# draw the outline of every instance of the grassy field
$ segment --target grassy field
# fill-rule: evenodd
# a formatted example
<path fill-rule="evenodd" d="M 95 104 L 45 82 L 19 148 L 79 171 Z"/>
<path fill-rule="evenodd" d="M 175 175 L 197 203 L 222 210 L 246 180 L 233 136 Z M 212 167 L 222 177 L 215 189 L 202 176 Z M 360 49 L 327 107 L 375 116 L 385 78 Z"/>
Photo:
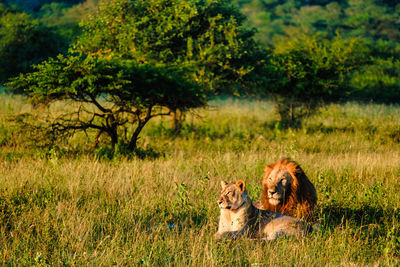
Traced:
<path fill-rule="evenodd" d="M 307 120 L 303 128 L 296 130 L 282 130 L 276 122 L 277 117 L 270 103 L 246 100 L 220 100 L 211 102 L 210 107 L 187 115 L 182 135 L 175 138 L 171 137 L 168 118 L 154 120 L 144 131 L 139 145 L 143 150 L 144 159 L 123 156 L 107 157 L 107 150 L 86 151 L 88 139 L 85 135 L 79 135 L 58 148 L 35 149 L 24 143 L 27 139 L 5 115 L 32 111 L 21 99 L 2 95 L 0 102 L 0 265 L 93 265 L 134 265 L 249 266 L 321 266 L 400 265 L 400 108 L 396 106 L 350 104 L 332 105 Z M 286 156 L 298 161 L 316 188 L 318 195 L 317 216 L 321 230 L 302 240 L 282 239 L 275 242 L 257 242 L 244 239 L 236 241 L 217 244 L 213 240 L 219 212 L 216 202 L 220 189 L 220 180 L 245 180 L 253 201 L 260 198 L 263 166 Z"/>

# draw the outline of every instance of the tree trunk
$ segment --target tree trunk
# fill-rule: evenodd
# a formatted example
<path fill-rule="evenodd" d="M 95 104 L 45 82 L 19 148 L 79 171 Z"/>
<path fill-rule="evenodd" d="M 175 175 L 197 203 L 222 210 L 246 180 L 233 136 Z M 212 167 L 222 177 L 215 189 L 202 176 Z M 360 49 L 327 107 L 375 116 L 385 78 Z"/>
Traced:
<path fill-rule="evenodd" d="M 115 148 L 115 147 L 118 143 L 118 137 L 117 126 L 117 122 L 113 114 L 110 114 L 107 118 L 107 124 L 109 128 L 108 132 L 111 138 L 112 149 L 114 152 Z"/>
<path fill-rule="evenodd" d="M 151 106 L 147 108 L 146 117 L 143 119 L 141 119 L 138 115 L 138 125 L 133 134 L 130 141 L 128 146 L 128 150 L 131 151 L 135 150 L 137 146 L 137 142 L 139 138 L 139 135 L 143 128 L 146 124 L 152 117 L 151 113 L 152 111 L 152 106 Z"/>
<path fill-rule="evenodd" d="M 98 147 L 99 141 L 99 139 L 101 135 L 103 132 L 103 130 L 99 130 L 99 131 L 95 138 L 94 149 Z"/>
<path fill-rule="evenodd" d="M 172 127 L 174 134 L 179 135 L 181 132 L 183 120 L 183 113 L 180 109 L 176 109 L 171 111 L 172 121 Z"/>
<path fill-rule="evenodd" d="M 138 126 L 134 132 L 132 136 L 128 146 L 128 150 L 131 151 L 135 150 L 137 147 L 137 142 L 139 138 L 139 135 L 145 124 L 145 122 L 140 122 Z"/>
<path fill-rule="evenodd" d="M 116 131 L 110 131 L 110 135 L 111 139 L 112 150 L 115 151 L 115 147 L 118 143 L 118 136 Z"/>
<path fill-rule="evenodd" d="M 293 102 L 286 100 L 281 101 L 283 102 L 276 102 L 275 105 L 277 111 L 280 116 L 280 120 L 281 124 L 284 128 L 294 128 L 298 126 L 300 124 L 301 120 L 301 116 L 298 116 L 298 114 L 296 114 L 296 106 Z"/>

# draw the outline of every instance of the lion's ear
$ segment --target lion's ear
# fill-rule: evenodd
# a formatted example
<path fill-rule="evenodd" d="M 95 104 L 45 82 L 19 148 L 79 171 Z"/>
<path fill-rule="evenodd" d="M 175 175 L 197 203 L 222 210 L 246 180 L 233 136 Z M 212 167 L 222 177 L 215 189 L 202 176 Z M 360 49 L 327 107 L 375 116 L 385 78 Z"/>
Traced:
<path fill-rule="evenodd" d="M 245 191 L 245 182 L 242 180 L 238 180 L 236 183 L 236 184 L 239 188 L 242 193 Z"/>
<path fill-rule="evenodd" d="M 223 181 L 221 181 L 221 185 L 222 189 L 226 189 L 224 188 L 229 184 L 227 182 Z"/>

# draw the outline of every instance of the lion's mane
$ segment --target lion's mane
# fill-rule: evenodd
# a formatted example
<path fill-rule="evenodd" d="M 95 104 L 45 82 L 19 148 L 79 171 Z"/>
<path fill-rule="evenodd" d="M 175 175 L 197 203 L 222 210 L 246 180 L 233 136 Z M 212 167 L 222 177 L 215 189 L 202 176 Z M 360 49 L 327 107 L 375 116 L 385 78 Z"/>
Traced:
<path fill-rule="evenodd" d="M 302 218 L 309 219 L 313 212 L 317 200 L 317 196 L 315 188 L 297 162 L 287 159 L 282 159 L 271 165 L 267 165 L 265 168 L 263 182 L 263 189 L 261 201 L 264 208 L 267 210 L 278 212 L 283 214 Z M 266 181 L 274 168 L 282 168 L 286 168 L 286 169 L 293 179 L 293 182 L 286 192 L 283 202 L 277 205 L 273 205 L 269 202 L 268 193 L 268 187 Z"/>

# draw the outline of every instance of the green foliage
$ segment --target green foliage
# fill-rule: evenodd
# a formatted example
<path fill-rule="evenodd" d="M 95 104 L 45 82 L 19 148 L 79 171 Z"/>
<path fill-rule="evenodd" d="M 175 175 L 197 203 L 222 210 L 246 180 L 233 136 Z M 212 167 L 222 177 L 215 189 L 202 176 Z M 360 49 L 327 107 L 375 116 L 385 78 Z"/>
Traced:
<path fill-rule="evenodd" d="M 87 0 L 85 1 L 71 6 L 71 3 L 66 3 L 66 1 L 57 2 L 51 1 L 43 5 L 38 12 L 34 13 L 41 23 L 47 26 L 51 27 L 63 38 L 65 43 L 67 47 L 71 44 L 75 42 L 78 37 L 81 33 L 81 29 L 79 26 L 79 22 L 86 18 L 97 11 L 99 3 L 99 0 Z"/>
<path fill-rule="evenodd" d="M 357 40 L 343 40 L 338 36 L 332 41 L 318 39 L 316 36 L 309 38 L 305 36 L 304 37 L 289 41 L 278 43 L 274 51 L 274 57 L 272 63 L 276 68 L 278 72 L 282 74 L 278 82 L 268 89 L 274 100 L 282 121 L 285 125 L 294 126 L 301 122 L 302 117 L 310 115 L 320 106 L 326 103 L 339 101 L 344 97 L 348 95 L 348 88 L 343 84 L 347 73 L 367 63 L 368 59 L 367 47 Z"/>
<path fill-rule="evenodd" d="M 38 63 L 50 56 L 54 56 L 62 49 L 63 45 L 58 35 L 50 28 L 44 26 L 27 14 L 22 12 L 18 12 L 5 8 L 0 3 L 0 82 L 3 82 L 10 77 L 22 72 L 26 72 L 31 70 L 31 65 Z"/>
<path fill-rule="evenodd" d="M 395 6 L 394 1 L 380 1 L 374 0 L 360 1 L 350 0 L 332 1 L 328 0 L 324 1 L 309 1 L 287 0 L 283 1 L 267 0 L 238 0 L 234 1 L 249 18 L 249 24 L 258 29 L 257 38 L 266 44 L 273 45 L 282 37 L 289 37 L 294 38 L 302 34 L 320 34 L 330 39 L 335 37 L 337 31 L 345 38 L 350 37 L 357 37 L 366 38 L 370 40 L 387 40 L 395 42 L 399 42 L 400 31 L 398 26 L 400 14 Z"/>
<path fill-rule="evenodd" d="M 188 1 L 154 0 L 141 0 L 137 1 L 123 0 L 102 3 L 98 12 L 82 23 L 83 35 L 75 46 L 74 50 L 85 54 L 134 59 L 140 64 L 150 64 L 156 66 L 165 66 L 182 67 L 186 69 L 187 75 L 203 86 L 206 91 L 225 92 L 234 90 L 244 80 L 240 79 L 253 70 L 256 60 L 255 55 L 260 52 L 252 38 L 254 32 L 242 27 L 245 17 L 225 0 Z"/>
<path fill-rule="evenodd" d="M 34 67 L 36 71 L 12 79 L 8 84 L 13 90 L 24 90 L 28 92 L 31 100 L 35 103 L 46 104 L 61 100 L 70 100 L 77 104 L 72 111 L 58 117 L 51 125 L 53 131 L 57 136 L 72 135 L 77 131 L 85 131 L 89 129 L 97 130 L 96 145 L 101 134 L 105 133 L 110 137 L 113 149 L 118 142 L 121 135 L 126 137 L 132 126 L 137 125 L 129 138 L 129 150 L 136 149 L 136 143 L 140 132 L 148 121 L 153 117 L 168 114 L 163 108 L 174 109 L 178 108 L 183 110 L 204 105 L 204 96 L 200 93 L 196 84 L 182 77 L 181 73 L 170 68 L 156 67 L 143 64 L 139 66 L 132 60 L 108 60 L 90 56 L 86 57 L 73 55 L 65 56 L 60 55 L 55 59 L 50 59 Z"/>
<path fill-rule="evenodd" d="M 44 6 L 50 3 L 60 4 L 65 5 L 71 6 L 72 5 L 78 4 L 85 1 L 86 0 L 2 0 L 2 3 L 4 3 L 7 5 L 14 6 L 18 6 L 18 8 L 22 9 L 26 12 L 35 12 L 39 10 Z"/>
<path fill-rule="evenodd" d="M 350 78 L 349 87 L 352 88 L 351 93 L 349 97 L 361 101 L 374 101 L 380 103 L 399 103 L 400 99 L 399 92 L 400 94 L 399 85 L 399 64 L 400 48 L 397 44 L 384 41 L 380 41 L 373 44 L 368 44 L 371 48 L 371 63 L 365 66 L 351 74 Z"/>
<path fill-rule="evenodd" d="M 73 46 L 73 51 L 93 56 L 102 56 L 107 58 L 132 59 L 141 64 L 180 69 L 186 78 L 193 80 L 200 85 L 198 89 L 200 94 L 211 95 L 221 93 L 228 93 L 232 94 L 246 93 L 250 84 L 258 85 L 257 72 L 253 71 L 262 67 L 265 51 L 259 48 L 253 39 L 254 31 L 242 27 L 245 17 L 226 0 L 187 1 L 155 0 L 116 0 L 100 4 L 98 12 L 89 17 L 81 23 L 83 34 Z M 175 133 L 179 133 L 183 116 L 180 108 L 170 109 L 174 122 L 173 126 Z"/>
<path fill-rule="evenodd" d="M 398 2 L 394 1 L 365 0 L 367 1 L 349 0 L 332 1 L 328 0 L 305 1 L 291 0 L 280 1 L 270 0 L 236 0 L 234 2 L 248 18 L 248 26 L 257 28 L 256 38 L 269 47 L 277 47 L 287 40 L 294 40 L 304 35 L 311 36 L 318 34 L 322 39 L 333 41 L 338 32 L 343 40 L 355 38 L 362 40 L 370 48 L 368 56 L 370 60 L 368 64 L 356 72 L 348 73 L 351 78 L 344 85 L 350 90 L 346 98 L 367 101 L 375 101 L 387 103 L 398 102 L 398 76 L 394 70 L 399 53 L 400 30 L 399 23 L 400 15 Z M 311 71 L 308 75 L 314 75 Z M 318 101 L 318 93 L 315 100 Z M 309 97 L 314 97 L 310 93 Z"/>
<path fill-rule="evenodd" d="M 77 37 L 80 33 L 80 29 L 78 24 L 83 18 L 86 14 L 74 14 L 74 10 L 78 9 L 81 5 L 75 7 L 71 7 L 63 3 L 55 2 L 43 5 L 39 11 L 35 14 L 38 19 L 42 24 L 52 28 L 60 37 L 64 44 L 65 48 L 65 52 L 70 44 L 75 41 Z"/>
<path fill-rule="evenodd" d="M 398 59 L 391 58 L 389 59 L 375 59 L 373 64 L 366 66 L 353 74 L 350 85 L 353 89 L 351 97 L 359 100 L 380 102 L 387 103 L 400 103 L 400 62 Z"/>

